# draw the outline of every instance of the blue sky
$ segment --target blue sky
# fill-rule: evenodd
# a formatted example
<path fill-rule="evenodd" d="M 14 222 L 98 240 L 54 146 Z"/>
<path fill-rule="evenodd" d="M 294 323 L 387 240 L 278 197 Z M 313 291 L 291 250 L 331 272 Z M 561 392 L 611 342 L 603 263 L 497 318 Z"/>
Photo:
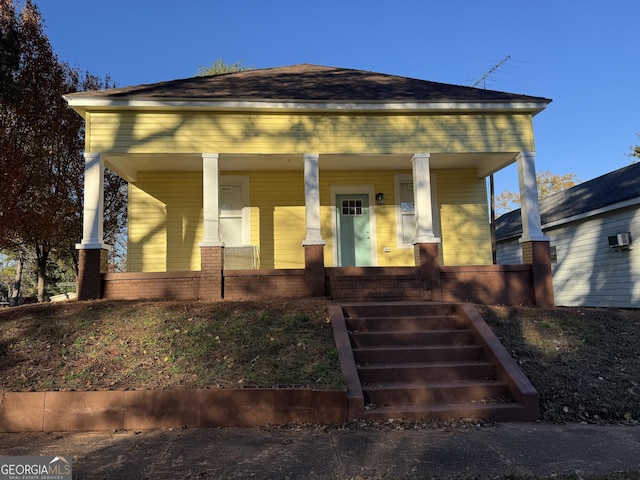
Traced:
<path fill-rule="evenodd" d="M 238 62 L 257 68 L 309 63 L 374 71 L 460 85 L 471 85 L 508 54 L 511 58 L 489 78 L 486 88 L 554 99 L 547 109 L 534 118 L 537 169 L 560 174 L 575 173 L 580 180 L 588 180 L 631 163 L 628 147 L 640 143 L 640 42 L 638 35 L 639 1 L 547 0 L 528 1 L 516 0 L 439 0 L 326 0 L 315 2 L 300 0 L 182 0 L 111 0 L 105 3 L 91 0 L 35 0 L 43 15 L 46 33 L 59 59 L 98 76 L 109 75 L 120 87 L 194 76 L 200 67 L 223 57 L 226 63 Z M 496 176 L 496 192 L 506 189 L 517 191 L 517 175 L 513 166 Z"/>

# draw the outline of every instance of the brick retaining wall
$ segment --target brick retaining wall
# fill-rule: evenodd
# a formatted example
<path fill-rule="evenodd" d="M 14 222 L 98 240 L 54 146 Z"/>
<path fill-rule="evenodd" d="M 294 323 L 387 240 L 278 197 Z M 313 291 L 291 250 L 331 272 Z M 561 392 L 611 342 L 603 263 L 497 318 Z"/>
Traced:
<path fill-rule="evenodd" d="M 198 428 L 217 427 L 274 425 L 292 423 L 344 423 L 347 418 L 347 391 L 285 388 L 271 388 L 142 390 L 23 392 L 5 392 L 0 394 L 0 432 L 71 431 L 92 431 L 126 429 L 132 430 L 184 427 Z"/>

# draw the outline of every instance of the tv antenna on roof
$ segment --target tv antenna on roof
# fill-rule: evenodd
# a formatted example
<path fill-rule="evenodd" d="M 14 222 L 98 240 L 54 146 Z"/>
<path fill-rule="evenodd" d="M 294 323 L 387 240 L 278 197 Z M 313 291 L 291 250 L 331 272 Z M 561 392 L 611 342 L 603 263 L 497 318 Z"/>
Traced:
<path fill-rule="evenodd" d="M 481 84 L 483 85 L 483 89 L 486 89 L 486 84 L 487 78 L 498 70 L 503 65 L 510 60 L 511 56 L 508 55 L 490 69 L 479 79 L 471 86 L 474 88 Z"/>
<path fill-rule="evenodd" d="M 496 218 L 495 213 L 495 188 L 494 175 L 492 172 L 489 176 L 490 204 L 490 230 L 491 238 L 492 260 L 493 265 L 497 263 L 496 244 L 495 222 Z M 511 56 L 507 55 L 490 69 L 479 79 L 471 86 L 475 88 L 482 83 L 484 89 L 486 89 L 486 84 L 487 78 L 493 74 L 502 66 L 510 60 Z"/>

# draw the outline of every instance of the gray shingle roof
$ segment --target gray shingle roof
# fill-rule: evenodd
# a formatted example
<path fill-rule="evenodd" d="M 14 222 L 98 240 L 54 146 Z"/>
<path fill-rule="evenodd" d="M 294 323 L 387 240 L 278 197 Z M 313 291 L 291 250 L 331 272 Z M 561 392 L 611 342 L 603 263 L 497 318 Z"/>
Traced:
<path fill-rule="evenodd" d="M 545 198 L 540 201 L 540 213 L 542 225 L 578 215 L 631 199 L 640 197 L 640 163 L 636 163 L 601 176 Z M 501 239 L 522 233 L 521 210 L 518 209 L 496 218 L 496 238 Z"/>
<path fill-rule="evenodd" d="M 143 85 L 92 92 L 82 92 L 66 95 L 69 99 L 98 97 L 116 100 L 130 100 L 137 99 L 160 100 L 188 99 L 193 100 L 265 100 L 322 102 L 343 101 L 386 102 L 390 101 L 411 102 L 481 102 L 485 103 L 531 102 L 548 104 L 551 100 L 541 97 L 536 97 L 433 82 L 360 70 L 304 64 L 284 67 L 259 69 L 205 77 L 196 77 Z"/>

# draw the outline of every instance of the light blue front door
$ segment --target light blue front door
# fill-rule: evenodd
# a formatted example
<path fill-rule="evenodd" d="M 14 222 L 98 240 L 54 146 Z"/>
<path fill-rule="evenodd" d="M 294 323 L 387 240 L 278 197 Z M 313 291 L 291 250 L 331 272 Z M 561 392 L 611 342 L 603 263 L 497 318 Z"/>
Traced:
<path fill-rule="evenodd" d="M 369 198 L 367 194 L 355 194 L 351 195 L 336 195 L 338 250 L 338 266 L 371 266 L 371 251 L 369 205 Z"/>

